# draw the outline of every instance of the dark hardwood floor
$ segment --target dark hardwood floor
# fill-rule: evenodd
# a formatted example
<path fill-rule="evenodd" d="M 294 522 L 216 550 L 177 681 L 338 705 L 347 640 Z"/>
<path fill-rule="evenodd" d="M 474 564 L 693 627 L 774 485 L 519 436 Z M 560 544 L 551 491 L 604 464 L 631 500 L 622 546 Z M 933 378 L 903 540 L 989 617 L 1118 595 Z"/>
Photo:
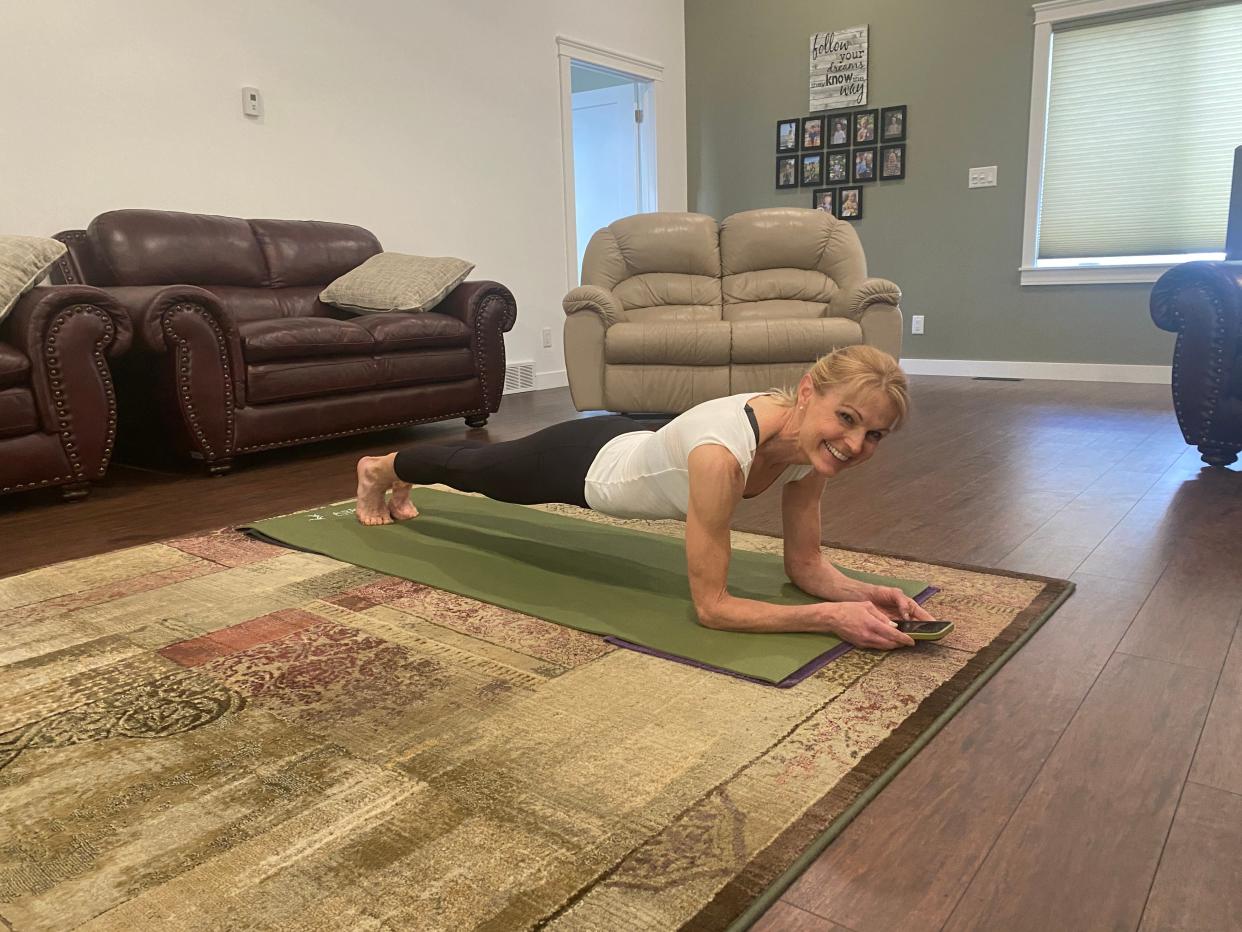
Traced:
<path fill-rule="evenodd" d="M 1242 848 L 1242 474 L 1206 469 L 1178 433 L 1167 388 L 1157 386 L 915 377 L 915 413 L 907 428 L 885 440 L 875 460 L 832 483 L 824 499 L 825 541 L 936 559 L 1074 578 L 1077 593 L 862 813 L 762 920 L 758 928 L 847 932 L 947 930 L 1242 929 L 1242 890 L 1236 881 Z M 419 440 L 467 435 L 461 421 L 243 458 L 232 475 L 216 480 L 185 470 L 150 471 L 117 465 L 84 503 L 62 504 L 54 493 L 0 498 L 0 576 L 55 562 L 353 497 L 352 467 L 358 456 Z M 504 440 L 575 415 L 565 389 L 510 396 L 477 439 Z M 768 493 L 742 505 L 735 526 L 779 534 L 779 498 Z"/>

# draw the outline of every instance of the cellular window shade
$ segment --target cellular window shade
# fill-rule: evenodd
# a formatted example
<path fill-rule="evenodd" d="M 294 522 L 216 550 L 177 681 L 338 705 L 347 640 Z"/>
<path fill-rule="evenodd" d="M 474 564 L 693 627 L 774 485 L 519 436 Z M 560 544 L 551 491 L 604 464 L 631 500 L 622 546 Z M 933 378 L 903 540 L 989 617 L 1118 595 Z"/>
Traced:
<path fill-rule="evenodd" d="M 1053 38 L 1044 168 L 1039 220 L 1038 259 L 1160 255 L 1223 251 L 1230 192 L 1232 152 L 1242 141 L 1242 3 L 1184 10 L 1143 18 L 1055 31 Z"/>

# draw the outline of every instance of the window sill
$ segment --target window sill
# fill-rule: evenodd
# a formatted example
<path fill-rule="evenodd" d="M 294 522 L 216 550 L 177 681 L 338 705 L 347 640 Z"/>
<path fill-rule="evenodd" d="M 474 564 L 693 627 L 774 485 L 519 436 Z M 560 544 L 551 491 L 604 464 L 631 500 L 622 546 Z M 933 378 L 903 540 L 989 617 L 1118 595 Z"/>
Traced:
<path fill-rule="evenodd" d="M 1020 272 L 1020 285 L 1119 284 L 1152 284 L 1163 274 L 1178 263 L 1162 264 L 1095 266 L 1049 268 L 1021 267 Z"/>

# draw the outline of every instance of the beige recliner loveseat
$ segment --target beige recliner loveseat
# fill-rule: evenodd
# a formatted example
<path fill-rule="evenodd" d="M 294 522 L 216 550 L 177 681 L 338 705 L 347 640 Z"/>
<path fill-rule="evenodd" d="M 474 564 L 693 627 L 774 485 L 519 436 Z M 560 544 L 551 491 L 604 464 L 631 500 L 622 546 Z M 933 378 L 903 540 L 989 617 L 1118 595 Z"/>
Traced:
<path fill-rule="evenodd" d="M 735 213 L 718 224 L 712 217 L 693 213 L 647 213 L 622 219 L 593 234 L 583 259 L 582 284 L 564 298 L 566 367 L 576 409 L 678 413 L 710 398 L 794 384 L 813 361 L 836 347 L 866 343 L 900 358 L 902 327 L 899 288 L 890 281 L 868 277 L 861 244 L 851 225 L 816 209 L 774 208 Z"/>

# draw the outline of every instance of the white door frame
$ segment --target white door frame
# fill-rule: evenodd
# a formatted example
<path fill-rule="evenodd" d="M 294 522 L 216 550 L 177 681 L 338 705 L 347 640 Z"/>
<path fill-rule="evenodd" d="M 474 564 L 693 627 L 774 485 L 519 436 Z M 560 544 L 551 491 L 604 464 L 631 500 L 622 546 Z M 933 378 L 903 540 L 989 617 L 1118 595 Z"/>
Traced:
<path fill-rule="evenodd" d="M 653 62 L 626 54 L 594 46 L 562 36 L 556 36 L 560 75 L 561 117 L 567 282 L 570 290 L 578 285 L 578 262 L 574 180 L 572 94 L 571 64 L 573 60 L 601 66 L 651 83 L 651 113 L 644 115 L 644 129 L 649 119 L 653 151 L 658 151 L 659 136 L 658 121 L 662 106 L 663 66 Z M 655 202 L 659 204 L 658 169 L 654 163 L 650 172 L 651 190 L 655 192 Z"/>

